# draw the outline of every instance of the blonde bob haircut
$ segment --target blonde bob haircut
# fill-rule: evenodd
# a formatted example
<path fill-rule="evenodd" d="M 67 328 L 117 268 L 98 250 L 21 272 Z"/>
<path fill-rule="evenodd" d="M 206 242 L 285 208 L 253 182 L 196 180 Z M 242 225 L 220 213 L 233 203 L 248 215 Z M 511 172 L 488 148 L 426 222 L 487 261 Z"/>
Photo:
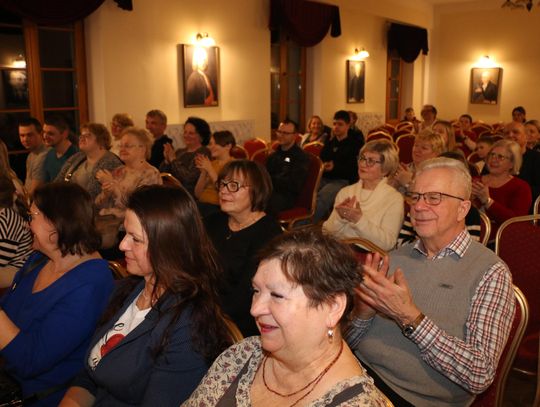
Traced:
<path fill-rule="evenodd" d="M 379 155 L 381 163 L 381 170 L 384 176 L 389 176 L 387 175 L 392 174 L 397 170 L 399 163 L 399 158 L 398 151 L 396 145 L 388 140 L 382 139 L 377 140 L 369 141 L 364 145 L 360 151 L 360 156 L 367 152 L 377 153 Z"/>
<path fill-rule="evenodd" d="M 144 145 L 146 150 L 145 154 L 147 161 L 151 155 L 151 150 L 153 142 L 152 137 L 148 130 L 142 128 L 134 127 L 129 127 L 124 129 L 121 134 L 121 138 L 127 134 L 132 135 L 137 138 L 138 142 Z"/>
<path fill-rule="evenodd" d="M 469 171 L 461 161 L 453 158 L 443 157 L 438 157 L 426 160 L 419 164 L 415 173 L 415 178 L 419 176 L 422 173 L 429 170 L 441 168 L 448 169 L 454 173 L 453 180 L 456 180 L 459 185 L 463 187 L 463 191 L 464 193 L 463 198 L 469 201 L 472 190 L 472 178 Z"/>
<path fill-rule="evenodd" d="M 510 174 L 515 175 L 519 174 L 520 169 L 522 164 L 522 157 L 521 148 L 517 142 L 510 140 L 504 139 L 496 142 L 492 145 L 490 149 L 490 154 L 494 148 L 499 147 L 504 148 L 509 155 L 509 157 L 513 165 L 510 170 Z M 489 152 L 488 154 L 488 167 L 489 165 Z"/>
<path fill-rule="evenodd" d="M 446 142 L 442 135 L 429 130 L 424 130 L 417 134 L 415 139 L 415 143 L 418 142 L 426 142 L 430 143 L 433 151 L 438 155 L 448 151 Z"/>

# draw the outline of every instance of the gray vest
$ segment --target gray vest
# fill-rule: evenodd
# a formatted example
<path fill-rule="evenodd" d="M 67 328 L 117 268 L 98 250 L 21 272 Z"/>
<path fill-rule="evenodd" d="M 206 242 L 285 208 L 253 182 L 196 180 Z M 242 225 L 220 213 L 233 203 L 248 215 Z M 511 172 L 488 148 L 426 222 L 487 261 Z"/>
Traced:
<path fill-rule="evenodd" d="M 412 293 L 414 301 L 420 310 L 445 332 L 460 339 L 465 339 L 465 324 L 475 292 L 480 281 L 489 268 L 500 260 L 494 253 L 480 244 L 473 241 L 462 258 L 453 253 L 441 259 L 429 260 L 413 248 L 413 244 L 408 244 L 395 251 L 390 253 L 390 269 L 394 270 L 399 266 L 403 271 Z M 418 347 L 411 341 L 402 335 L 401 329 L 393 320 L 377 315 L 370 329 L 363 337 L 357 348 L 357 356 L 375 371 L 393 390 L 415 406 L 467 406 L 475 397 L 431 367 L 422 360 Z"/>

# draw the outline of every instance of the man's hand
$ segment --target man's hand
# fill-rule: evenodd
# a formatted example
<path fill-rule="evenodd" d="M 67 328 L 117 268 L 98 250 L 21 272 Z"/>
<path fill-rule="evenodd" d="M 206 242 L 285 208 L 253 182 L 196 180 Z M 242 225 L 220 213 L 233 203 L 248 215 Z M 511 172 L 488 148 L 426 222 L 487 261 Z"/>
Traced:
<path fill-rule="evenodd" d="M 363 274 L 365 279 L 367 269 L 374 273 L 379 273 L 386 277 L 389 266 L 388 256 L 384 256 L 381 260 L 381 255 L 378 253 L 371 254 L 367 254 L 366 259 L 363 265 Z M 354 291 L 358 294 L 355 300 L 354 317 L 366 320 L 375 316 L 376 310 L 362 300 L 362 289 L 363 281 Z"/>

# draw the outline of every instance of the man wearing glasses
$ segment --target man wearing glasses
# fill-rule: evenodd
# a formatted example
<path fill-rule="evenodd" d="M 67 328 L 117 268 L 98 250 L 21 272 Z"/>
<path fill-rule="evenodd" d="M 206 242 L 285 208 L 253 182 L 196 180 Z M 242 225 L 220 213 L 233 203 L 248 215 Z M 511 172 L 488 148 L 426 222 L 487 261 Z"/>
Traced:
<path fill-rule="evenodd" d="M 419 239 L 390 253 L 389 258 L 380 259 L 379 255 L 367 259 L 363 281 L 357 292 L 356 317 L 348 334 L 349 343 L 375 380 L 376 385 L 398 406 L 448 406 L 469 405 L 477 394 L 483 392 L 492 383 L 500 356 L 509 334 L 515 307 L 510 273 L 507 267 L 492 251 L 472 240 L 465 228 L 464 219 L 470 208 L 471 178 L 468 171 L 461 162 L 447 158 L 435 158 L 421 163 L 406 199 L 410 206 L 411 219 Z"/>
<path fill-rule="evenodd" d="M 293 207 L 306 179 L 308 171 L 309 159 L 306 153 L 296 144 L 298 133 L 296 123 L 286 118 L 279 126 L 277 133 L 277 140 L 279 144 L 276 150 L 267 158 L 266 167 L 271 177 L 273 188 L 272 195 L 269 202 L 268 211 L 273 214 L 278 214 L 279 212 Z"/>

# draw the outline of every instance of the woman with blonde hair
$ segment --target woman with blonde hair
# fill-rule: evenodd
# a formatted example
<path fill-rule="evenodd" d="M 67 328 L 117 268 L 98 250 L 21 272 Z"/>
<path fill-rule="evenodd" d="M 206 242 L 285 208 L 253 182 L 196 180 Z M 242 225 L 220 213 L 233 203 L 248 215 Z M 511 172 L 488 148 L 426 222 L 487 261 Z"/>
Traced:
<path fill-rule="evenodd" d="M 317 115 L 313 115 L 309 120 L 307 126 L 307 132 L 302 137 L 301 145 L 303 146 L 308 143 L 318 141 L 324 144 L 330 135 L 327 132 L 321 117 Z"/>

